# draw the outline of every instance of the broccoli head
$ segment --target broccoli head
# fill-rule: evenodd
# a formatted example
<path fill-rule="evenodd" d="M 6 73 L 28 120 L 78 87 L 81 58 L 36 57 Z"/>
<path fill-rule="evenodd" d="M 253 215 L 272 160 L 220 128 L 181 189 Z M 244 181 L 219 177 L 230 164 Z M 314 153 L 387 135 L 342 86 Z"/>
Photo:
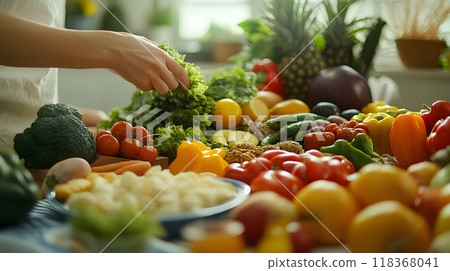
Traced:
<path fill-rule="evenodd" d="M 25 129 L 23 133 L 17 134 L 14 139 L 14 148 L 18 155 L 25 160 L 25 166 L 32 168 L 49 168 L 58 162 L 73 157 L 79 157 L 84 159 L 91 163 L 96 159 L 96 146 L 93 134 L 81 121 L 82 117 L 79 111 L 64 104 L 47 104 L 40 108 L 37 114 L 37 119 L 32 123 L 31 127 Z"/>

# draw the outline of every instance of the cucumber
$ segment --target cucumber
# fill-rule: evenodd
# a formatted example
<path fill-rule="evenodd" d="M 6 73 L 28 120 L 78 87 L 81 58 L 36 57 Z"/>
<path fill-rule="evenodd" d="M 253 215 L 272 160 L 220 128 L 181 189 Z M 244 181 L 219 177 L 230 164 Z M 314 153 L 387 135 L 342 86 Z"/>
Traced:
<path fill-rule="evenodd" d="M 312 124 L 315 121 L 311 120 L 304 120 L 306 121 L 301 121 L 294 123 L 292 123 L 281 128 L 280 131 L 281 136 L 283 136 L 283 134 L 287 134 L 287 137 L 292 137 L 296 135 L 300 130 L 304 130 L 306 131 L 310 129 Z"/>
<path fill-rule="evenodd" d="M 312 120 L 304 120 L 306 121 L 301 121 L 293 123 L 290 124 L 283 127 L 278 131 L 276 131 L 273 133 L 267 136 L 261 143 L 262 147 L 263 146 L 279 143 L 283 138 L 283 140 L 287 140 L 292 139 L 296 136 L 299 131 L 308 131 L 311 127 L 311 126 L 314 121 Z"/>
<path fill-rule="evenodd" d="M 312 121 L 320 119 L 326 119 L 326 118 L 316 114 L 312 113 L 298 113 L 300 114 L 285 115 L 272 119 L 267 120 L 265 124 L 271 129 L 274 130 L 279 130 L 281 126 L 281 125 L 286 126 L 289 124 L 294 123 L 300 122 L 305 120 Z"/>
<path fill-rule="evenodd" d="M 280 141 L 280 131 L 276 131 L 270 134 L 261 141 L 260 144 L 261 146 L 265 146 L 275 144 Z"/>

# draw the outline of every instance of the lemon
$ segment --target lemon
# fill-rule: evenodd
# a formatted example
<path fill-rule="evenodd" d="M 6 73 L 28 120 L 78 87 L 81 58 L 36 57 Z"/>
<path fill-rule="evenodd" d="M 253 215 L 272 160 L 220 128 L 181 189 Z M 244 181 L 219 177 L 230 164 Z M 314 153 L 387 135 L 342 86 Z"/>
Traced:
<path fill-rule="evenodd" d="M 233 129 L 238 125 L 242 118 L 242 113 L 241 106 L 236 102 L 231 99 L 225 98 L 227 99 L 222 99 L 216 102 L 215 109 L 212 113 L 216 118 L 216 127 L 219 128 Z M 220 127 L 220 118 L 222 121 L 222 127 Z"/>
<path fill-rule="evenodd" d="M 309 107 L 303 101 L 296 99 L 289 99 L 278 103 L 274 106 L 272 108 L 270 111 L 270 115 L 287 115 L 301 113 L 309 113 L 310 111 Z"/>

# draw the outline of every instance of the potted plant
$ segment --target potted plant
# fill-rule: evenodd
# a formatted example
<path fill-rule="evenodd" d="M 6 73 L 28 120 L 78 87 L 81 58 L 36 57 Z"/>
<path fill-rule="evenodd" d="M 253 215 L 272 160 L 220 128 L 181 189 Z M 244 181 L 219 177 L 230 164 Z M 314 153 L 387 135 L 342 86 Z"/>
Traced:
<path fill-rule="evenodd" d="M 94 29 L 94 16 L 97 11 L 97 5 L 96 1 L 92 0 L 67 0 L 66 5 L 66 22 L 65 24 L 66 28 L 84 30 Z"/>
<path fill-rule="evenodd" d="M 202 38 L 203 47 L 210 48 L 212 55 L 212 61 L 219 63 L 228 63 L 228 58 L 240 52 L 242 48 L 242 46 L 244 39 L 243 35 L 236 33 L 231 29 L 229 27 L 211 23 L 209 29 Z"/>
<path fill-rule="evenodd" d="M 173 9 L 169 1 L 153 0 L 153 5 L 150 11 L 148 19 L 149 31 L 149 38 L 157 43 L 161 43 L 165 41 L 169 42 L 173 41 L 174 35 L 173 30 L 173 23 L 174 19 L 173 14 Z"/>
<path fill-rule="evenodd" d="M 450 13 L 450 4 L 445 0 L 435 0 L 431 5 L 430 1 L 414 1 L 404 0 L 399 3 L 397 7 L 390 2 L 386 2 L 388 14 L 387 19 L 396 38 L 396 44 L 399 56 L 403 64 L 407 67 L 434 68 L 438 66 L 439 58 L 443 50 L 446 46 L 445 41 L 439 38 L 439 28 L 446 20 Z"/>

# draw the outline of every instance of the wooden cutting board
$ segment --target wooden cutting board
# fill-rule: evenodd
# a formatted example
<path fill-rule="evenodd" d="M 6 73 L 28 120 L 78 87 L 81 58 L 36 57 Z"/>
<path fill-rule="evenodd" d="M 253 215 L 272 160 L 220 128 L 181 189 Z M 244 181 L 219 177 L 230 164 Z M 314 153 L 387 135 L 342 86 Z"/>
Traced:
<path fill-rule="evenodd" d="M 92 167 L 96 166 L 100 166 L 113 163 L 131 160 L 126 158 L 111 156 L 107 156 L 98 154 L 96 160 L 90 164 Z M 44 181 L 46 176 L 49 169 L 36 169 L 26 168 L 29 170 L 33 177 L 36 183 L 41 187 L 41 186 Z M 155 161 L 151 162 L 151 165 L 154 166 L 159 165 L 163 169 L 167 169 L 169 164 L 168 159 L 167 157 L 159 156 Z"/>

